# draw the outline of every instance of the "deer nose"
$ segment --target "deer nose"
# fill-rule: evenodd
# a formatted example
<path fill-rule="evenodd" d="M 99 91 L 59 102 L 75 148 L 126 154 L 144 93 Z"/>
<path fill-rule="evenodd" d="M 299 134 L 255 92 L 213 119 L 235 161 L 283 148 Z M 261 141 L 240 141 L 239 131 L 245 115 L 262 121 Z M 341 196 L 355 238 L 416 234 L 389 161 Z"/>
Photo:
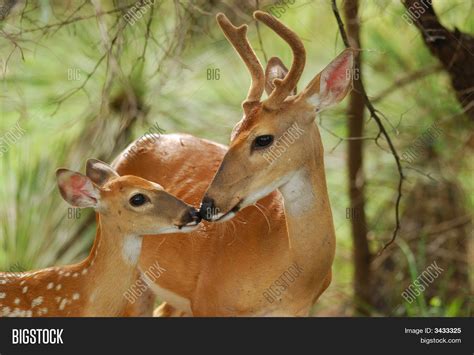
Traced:
<path fill-rule="evenodd" d="M 201 218 L 207 221 L 211 221 L 215 210 L 215 207 L 214 200 L 206 196 L 202 200 L 199 212 Z"/>

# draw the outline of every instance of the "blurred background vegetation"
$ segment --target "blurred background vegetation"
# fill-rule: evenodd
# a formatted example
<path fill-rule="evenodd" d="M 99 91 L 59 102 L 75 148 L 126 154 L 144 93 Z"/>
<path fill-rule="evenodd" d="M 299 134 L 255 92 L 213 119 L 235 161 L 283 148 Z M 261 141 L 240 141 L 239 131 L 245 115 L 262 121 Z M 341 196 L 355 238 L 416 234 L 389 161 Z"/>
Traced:
<path fill-rule="evenodd" d="M 166 133 L 183 132 L 227 144 L 233 126 L 241 117 L 240 103 L 247 91 L 249 80 L 247 71 L 216 25 L 214 15 L 224 11 L 234 23 L 249 23 L 249 39 L 262 61 L 277 54 L 289 67 L 292 57 L 288 46 L 262 25 L 258 32 L 250 14 L 258 7 L 279 14 L 280 20 L 300 34 L 307 48 L 307 62 L 300 89 L 344 48 L 329 1 L 292 0 L 277 3 L 269 1 L 167 0 L 141 3 L 140 16 L 126 18 L 135 1 L 98 1 L 4 0 L 0 12 L 0 138 L 11 137 L 0 153 L 0 269 L 6 271 L 38 268 L 77 261 L 87 255 L 95 232 L 93 216 L 85 211 L 71 211 L 59 196 L 55 183 L 55 170 L 61 166 L 82 170 L 87 159 L 92 157 L 111 162 L 122 149 L 157 123 Z M 400 1 L 361 0 L 359 12 L 365 88 L 383 117 L 385 125 L 400 155 L 409 150 L 420 136 L 435 123 L 442 131 L 412 162 L 403 162 L 405 177 L 401 207 L 401 231 L 394 245 L 372 261 L 371 303 L 364 306 L 370 315 L 451 316 L 472 316 L 472 263 L 473 159 L 474 140 L 472 122 L 464 113 L 451 87 L 449 77 L 425 46 L 416 27 L 404 20 L 405 8 Z M 341 316 L 354 314 L 351 218 L 347 179 L 347 122 L 346 101 L 338 107 L 323 113 L 318 121 L 324 142 L 328 184 L 337 236 L 337 250 L 332 284 L 314 308 L 314 315 Z M 399 173 L 383 139 L 374 142 L 379 130 L 372 119 L 365 120 L 364 163 L 368 244 L 374 254 L 390 239 L 394 224 L 394 205 Z M 465 0 L 433 1 L 444 26 L 474 34 L 474 2 Z M 400 294 L 434 260 L 446 271 L 414 303 L 405 302 Z M 22 128 L 19 132 L 11 138 L 16 125 Z"/>

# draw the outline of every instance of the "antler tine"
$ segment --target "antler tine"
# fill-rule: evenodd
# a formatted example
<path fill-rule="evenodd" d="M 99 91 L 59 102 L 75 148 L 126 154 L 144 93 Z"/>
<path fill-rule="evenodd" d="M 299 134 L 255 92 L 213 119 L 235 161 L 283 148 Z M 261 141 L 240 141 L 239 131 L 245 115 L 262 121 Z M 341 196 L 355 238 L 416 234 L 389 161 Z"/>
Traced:
<path fill-rule="evenodd" d="M 300 78 L 304 68 L 306 59 L 306 55 L 304 45 L 295 32 L 294 32 L 284 25 L 274 17 L 262 11 L 255 11 L 253 15 L 254 18 L 264 23 L 288 43 L 292 50 L 293 54 L 293 62 L 288 73 L 284 79 L 275 79 L 274 82 L 275 88 L 271 94 L 264 103 L 265 106 L 276 110 L 284 99 L 290 95 L 292 91 L 296 86 Z"/>
<path fill-rule="evenodd" d="M 263 68 L 260 62 L 247 39 L 246 35 L 248 26 L 244 24 L 238 27 L 234 26 L 222 12 L 216 15 L 216 19 L 229 42 L 231 43 L 246 65 L 251 75 L 251 84 L 246 99 L 242 104 L 245 113 L 248 113 L 255 104 L 259 102 L 264 90 L 264 84 L 265 82 Z"/>

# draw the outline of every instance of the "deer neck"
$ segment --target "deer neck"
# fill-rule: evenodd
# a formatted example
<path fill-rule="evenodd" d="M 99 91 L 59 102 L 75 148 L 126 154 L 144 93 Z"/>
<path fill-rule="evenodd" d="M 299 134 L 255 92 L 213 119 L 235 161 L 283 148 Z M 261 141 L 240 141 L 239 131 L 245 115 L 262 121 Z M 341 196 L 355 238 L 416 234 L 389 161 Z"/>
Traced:
<path fill-rule="evenodd" d="M 289 240 L 291 257 L 300 267 L 314 275 L 325 277 L 333 261 L 335 250 L 335 236 L 332 215 L 325 177 L 323 154 L 323 149 L 318 131 L 315 127 L 311 127 L 311 131 L 301 139 L 306 139 L 305 145 L 308 153 L 302 166 L 292 174 L 290 180 L 279 189 L 283 197 Z"/>
<path fill-rule="evenodd" d="M 120 315 L 126 304 L 126 299 L 124 295 L 132 284 L 136 276 L 138 261 L 142 245 L 142 237 L 125 233 L 113 222 L 99 216 L 99 226 L 92 250 L 88 258 L 81 264 L 83 270 L 87 270 L 85 275 L 87 279 L 84 284 L 85 293 L 88 298 L 85 308 L 86 315 L 103 316 L 109 316 Z"/>

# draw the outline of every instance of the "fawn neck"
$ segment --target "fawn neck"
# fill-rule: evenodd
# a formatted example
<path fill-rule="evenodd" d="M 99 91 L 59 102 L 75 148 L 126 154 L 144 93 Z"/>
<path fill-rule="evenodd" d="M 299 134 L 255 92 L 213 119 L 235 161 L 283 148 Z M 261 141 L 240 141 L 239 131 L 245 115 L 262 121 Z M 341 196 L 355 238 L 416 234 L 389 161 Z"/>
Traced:
<path fill-rule="evenodd" d="M 135 278 L 137 270 L 138 261 L 141 250 L 142 242 L 142 236 L 125 234 L 114 222 L 98 216 L 99 226 L 93 248 L 87 259 L 81 263 L 81 267 L 89 269 L 84 280 L 83 293 L 87 298 L 84 308 L 85 315 L 106 316 L 119 315 L 127 303 L 124 294 L 130 286 Z"/>
<path fill-rule="evenodd" d="M 304 163 L 293 175 L 288 182 L 279 189 L 284 199 L 284 205 L 289 237 L 291 258 L 301 267 L 314 275 L 320 275 L 324 277 L 329 270 L 333 260 L 335 251 L 335 236 L 329 198 L 327 188 L 324 168 L 323 151 L 319 133 L 313 125 L 308 136 L 303 138 L 308 140 L 305 145 L 309 153 Z"/>
<path fill-rule="evenodd" d="M 0 273 L 0 316 L 120 316 L 125 309 L 126 301 L 124 294 L 132 284 L 136 277 L 138 259 L 141 249 L 142 237 L 123 233 L 113 221 L 107 221 L 99 217 L 98 222 L 99 226 L 93 248 L 88 258 L 77 264 L 60 267 L 53 267 L 36 271 L 16 274 Z"/>

